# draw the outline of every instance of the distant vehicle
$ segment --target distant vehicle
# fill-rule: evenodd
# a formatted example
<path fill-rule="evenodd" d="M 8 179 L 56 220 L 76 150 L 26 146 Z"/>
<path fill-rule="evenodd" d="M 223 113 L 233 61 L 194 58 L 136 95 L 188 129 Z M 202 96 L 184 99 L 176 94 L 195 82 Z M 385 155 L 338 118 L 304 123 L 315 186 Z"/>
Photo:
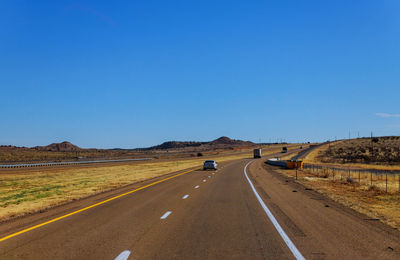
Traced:
<path fill-rule="evenodd" d="M 260 149 L 255 149 L 253 150 L 254 154 L 254 158 L 261 158 L 262 154 L 261 156 L 262 150 Z"/>
<path fill-rule="evenodd" d="M 206 160 L 203 165 L 203 170 L 212 169 L 217 170 L 218 165 L 217 164 L 214 160 Z"/>
<path fill-rule="evenodd" d="M 282 147 L 282 153 L 287 153 L 288 149 L 287 151 L 287 147 Z"/>
<path fill-rule="evenodd" d="M 300 146 L 300 149 L 303 149 L 303 146 Z"/>

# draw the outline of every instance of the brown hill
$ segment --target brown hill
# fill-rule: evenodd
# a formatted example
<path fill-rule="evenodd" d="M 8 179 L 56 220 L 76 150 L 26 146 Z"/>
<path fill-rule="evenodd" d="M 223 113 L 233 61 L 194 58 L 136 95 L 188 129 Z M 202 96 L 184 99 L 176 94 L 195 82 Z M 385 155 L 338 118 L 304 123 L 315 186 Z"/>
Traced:
<path fill-rule="evenodd" d="M 42 151 L 46 151 L 65 152 L 78 151 L 82 150 L 81 148 L 69 142 L 65 141 L 61 143 L 53 143 L 47 146 L 38 146 L 34 147 L 34 149 Z"/>
<path fill-rule="evenodd" d="M 209 145 L 236 145 L 234 146 L 241 145 L 245 146 L 248 145 L 253 145 L 254 143 L 247 141 L 237 140 L 231 139 L 228 137 L 224 136 L 210 142 Z"/>

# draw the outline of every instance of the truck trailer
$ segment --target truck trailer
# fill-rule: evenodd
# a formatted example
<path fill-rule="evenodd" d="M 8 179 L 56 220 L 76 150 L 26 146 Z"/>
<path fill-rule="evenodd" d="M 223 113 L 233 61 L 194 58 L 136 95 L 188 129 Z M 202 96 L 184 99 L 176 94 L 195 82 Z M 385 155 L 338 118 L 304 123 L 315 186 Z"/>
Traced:
<path fill-rule="evenodd" d="M 254 154 L 254 158 L 261 158 L 262 154 L 261 156 L 262 152 L 261 154 L 262 150 L 260 149 L 255 149 L 253 150 Z"/>

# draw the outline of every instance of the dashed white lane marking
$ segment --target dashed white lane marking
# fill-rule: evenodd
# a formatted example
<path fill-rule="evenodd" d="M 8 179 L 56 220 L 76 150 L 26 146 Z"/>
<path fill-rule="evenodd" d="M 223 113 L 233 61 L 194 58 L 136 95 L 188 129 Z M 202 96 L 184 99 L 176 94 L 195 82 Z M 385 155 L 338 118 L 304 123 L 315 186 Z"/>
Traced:
<path fill-rule="evenodd" d="M 124 251 L 118 255 L 115 259 L 116 260 L 124 260 L 128 259 L 129 255 L 130 257 L 131 251 L 127 250 Z"/>
<path fill-rule="evenodd" d="M 194 187 L 196 188 L 194 189 L 197 189 L 201 186 L 198 185 Z"/>
<path fill-rule="evenodd" d="M 204 182 L 206 182 L 205 178 L 203 181 Z"/>
<path fill-rule="evenodd" d="M 167 211 L 160 219 L 166 219 L 172 212 L 171 211 Z"/>
<path fill-rule="evenodd" d="M 189 197 L 188 193 L 187 195 L 183 196 L 182 200 L 183 199 L 185 199 Z"/>
<path fill-rule="evenodd" d="M 269 209 L 265 204 L 257 192 L 254 186 L 250 180 L 247 174 L 247 169 L 248 165 L 254 161 L 254 160 L 246 164 L 244 171 L 245 176 L 251 187 L 257 199 L 261 205 L 270 220 L 277 230 L 281 237 L 289 248 L 292 253 L 295 257 L 296 259 L 301 260 L 305 260 L 305 259 L 300 252 L 293 243 L 284 231 L 278 222 Z"/>

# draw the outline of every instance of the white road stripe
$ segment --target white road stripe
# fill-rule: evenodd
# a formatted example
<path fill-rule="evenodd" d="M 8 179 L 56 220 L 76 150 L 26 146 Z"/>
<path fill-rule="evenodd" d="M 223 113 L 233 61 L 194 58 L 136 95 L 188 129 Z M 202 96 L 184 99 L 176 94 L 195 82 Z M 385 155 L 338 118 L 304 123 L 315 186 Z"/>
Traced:
<path fill-rule="evenodd" d="M 247 174 L 247 169 L 248 165 L 254 161 L 254 160 L 246 164 L 244 171 L 245 176 L 249 183 L 257 199 L 261 205 L 268 217 L 271 221 L 282 238 L 296 259 L 301 260 L 305 260 L 305 259 L 300 252 L 293 243 L 284 231 L 278 222 L 269 209 L 265 204 L 257 192 L 254 186 L 250 180 Z"/>
<path fill-rule="evenodd" d="M 116 260 L 124 260 L 128 259 L 129 255 L 130 257 L 131 251 L 127 250 L 124 251 L 118 255 L 115 259 Z"/>
<path fill-rule="evenodd" d="M 195 189 L 198 189 L 199 187 L 199 185 L 195 186 Z"/>
<path fill-rule="evenodd" d="M 187 195 L 183 196 L 182 200 L 183 199 L 185 199 L 189 197 L 188 193 Z"/>
<path fill-rule="evenodd" d="M 171 211 L 167 211 L 160 219 L 166 219 L 172 212 Z"/>

